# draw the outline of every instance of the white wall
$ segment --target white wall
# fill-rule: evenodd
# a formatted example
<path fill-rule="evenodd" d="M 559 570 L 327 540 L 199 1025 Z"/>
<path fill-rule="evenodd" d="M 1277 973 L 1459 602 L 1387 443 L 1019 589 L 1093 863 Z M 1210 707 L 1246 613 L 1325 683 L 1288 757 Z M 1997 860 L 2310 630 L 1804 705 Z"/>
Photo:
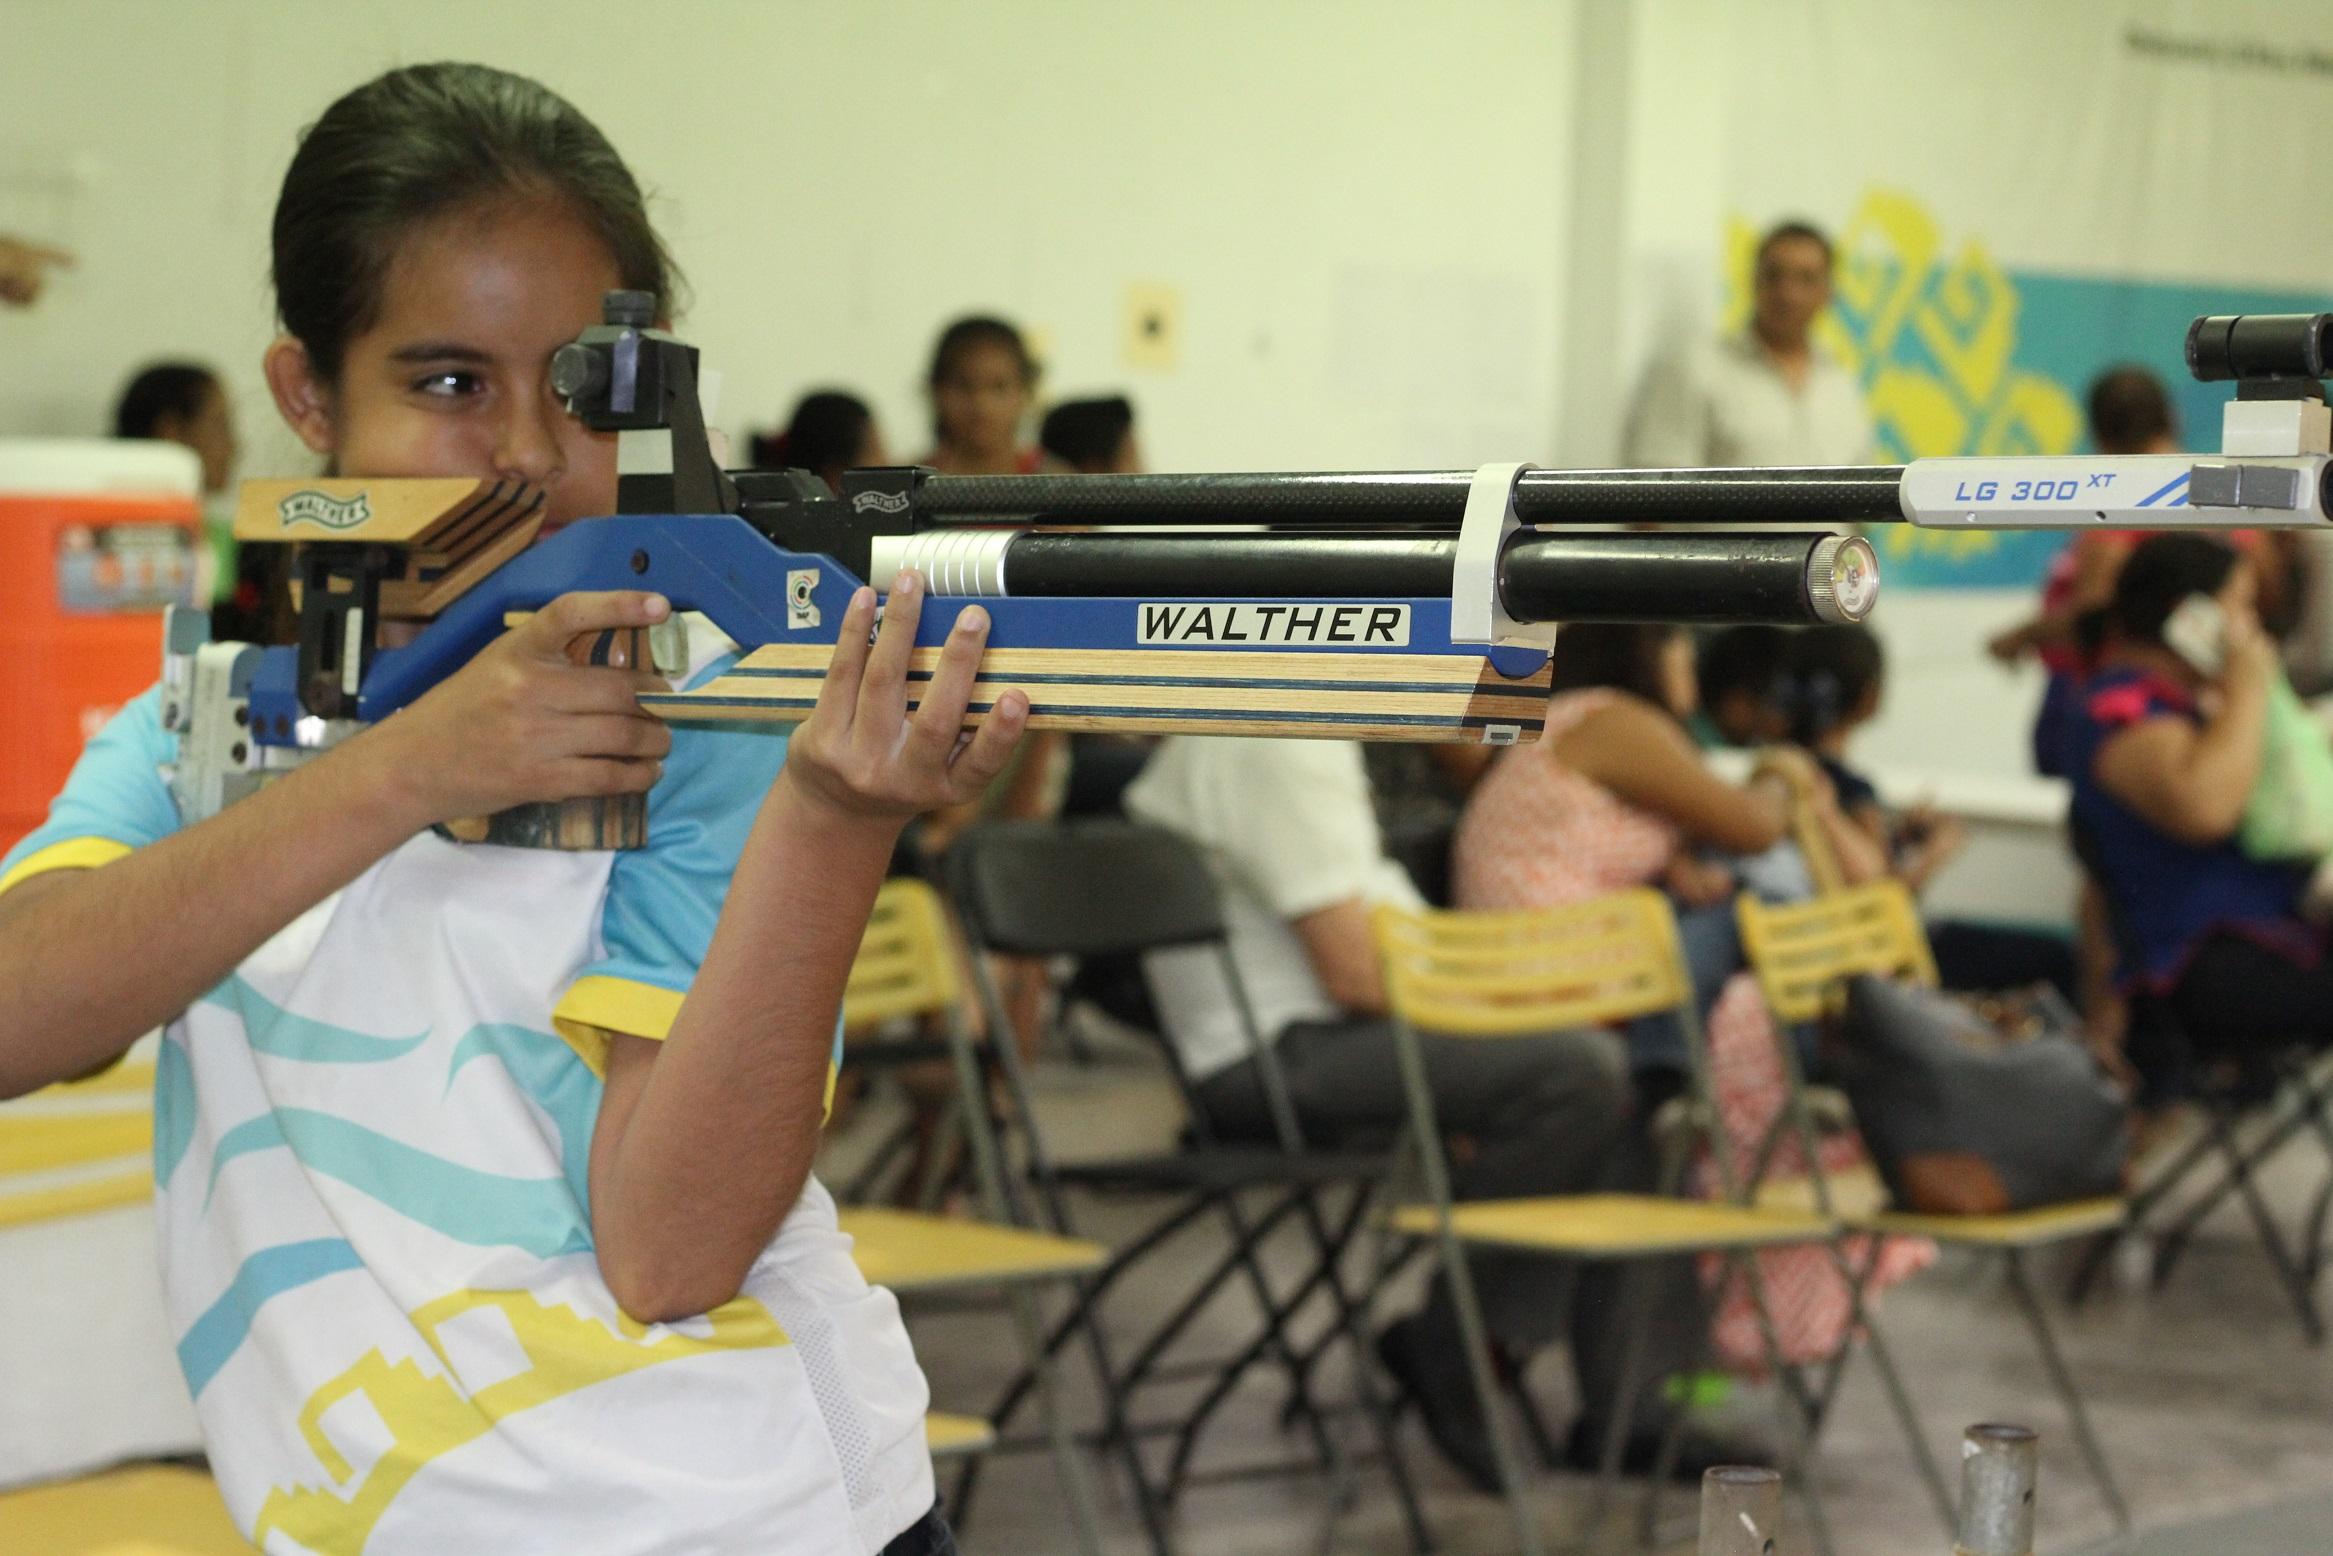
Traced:
<path fill-rule="evenodd" d="M 1003 310 L 1043 339 L 1051 392 L 1127 387 L 1138 399 L 1151 457 L 1165 467 L 1383 467 L 1545 456 L 1560 415 L 1555 320 L 1564 283 L 1573 60 L 1573 0 L 1123 3 L 595 3 L 549 7 L 418 0 L 391 6 L 240 0 L 0 0 L 0 230 L 21 229 L 80 250 L 82 263 L 33 314 L 0 314 L 0 430 L 98 431 L 119 382 L 143 359 L 178 352 L 223 363 L 235 385 L 256 473 L 292 461 L 255 371 L 269 328 L 265 229 L 296 132 L 340 92 L 393 63 L 467 57 L 537 75 L 591 114 L 657 196 L 655 211 L 695 290 L 683 327 L 727 376 L 719 419 L 734 430 L 778 421 L 801 388 L 836 381 L 869 394 L 899 455 L 918 452 L 929 432 L 917 385 L 936 328 L 965 309 Z M 1163 282 L 1180 291 L 1186 336 L 1173 372 L 1129 370 L 1121 352 L 1127 286 Z"/>

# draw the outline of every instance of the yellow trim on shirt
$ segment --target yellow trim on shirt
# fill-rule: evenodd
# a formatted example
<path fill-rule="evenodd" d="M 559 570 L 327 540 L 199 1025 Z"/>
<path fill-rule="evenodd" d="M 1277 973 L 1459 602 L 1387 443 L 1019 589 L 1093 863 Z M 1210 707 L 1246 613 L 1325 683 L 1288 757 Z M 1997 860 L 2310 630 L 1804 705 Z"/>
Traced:
<path fill-rule="evenodd" d="M 125 856 L 134 851 L 130 846 L 108 838 L 90 836 L 68 839 L 41 848 L 22 859 L 0 877 L 0 894 L 34 876 L 56 870 L 96 868 Z"/>
<path fill-rule="evenodd" d="M 662 1041 L 668 1034 L 684 1000 L 684 994 L 622 977 L 593 973 L 577 980 L 560 1000 L 552 1013 L 553 1028 L 578 1054 L 594 1074 L 604 1079 L 611 1034 L 621 1033 Z"/>

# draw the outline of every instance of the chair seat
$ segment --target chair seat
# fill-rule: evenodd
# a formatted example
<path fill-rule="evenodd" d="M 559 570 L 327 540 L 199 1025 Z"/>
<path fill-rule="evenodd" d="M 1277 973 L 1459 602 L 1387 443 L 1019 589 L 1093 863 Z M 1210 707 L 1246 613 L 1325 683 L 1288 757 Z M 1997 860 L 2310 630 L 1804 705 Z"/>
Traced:
<path fill-rule="evenodd" d="M 2037 1246 L 2113 1230 L 2125 1221 L 2125 1202 L 2119 1198 L 2100 1198 L 1995 1215 L 1945 1215 L 1887 1212 L 1850 1218 L 1856 1228 L 1898 1235 L 1925 1237 L 1944 1243 L 2005 1248 Z"/>
<path fill-rule="evenodd" d="M 1291 1155 L 1273 1146 L 1205 1146 L 1171 1154 L 1060 1165 L 1055 1171 L 1063 1182 L 1099 1189 L 1129 1189 L 1156 1192 L 1220 1191 L 1262 1185 L 1321 1186 L 1382 1178 L 1387 1164 L 1382 1153 L 1307 1152 Z"/>
<path fill-rule="evenodd" d="M 1007 1226 L 883 1208 L 853 1207 L 839 1212 L 840 1229 L 854 1239 L 854 1258 L 866 1280 L 902 1293 L 1070 1277 L 1097 1271 L 1107 1260 L 1109 1251 L 1099 1243 Z"/>
<path fill-rule="evenodd" d="M 928 1448 L 936 1461 L 985 1453 L 996 1441 L 996 1431 L 988 1421 L 975 1417 L 934 1412 L 926 1416 L 924 1425 Z"/>
<path fill-rule="evenodd" d="M 1603 1194 L 1524 1199 L 1465 1201 L 1454 1206 L 1453 1227 L 1463 1243 L 1599 1258 L 1638 1257 L 1698 1251 L 1823 1242 L 1835 1234 L 1835 1224 L 1823 1215 L 1635 1194 Z M 1435 1206 L 1417 1203 L 1394 1211 L 1390 1223 L 1395 1231 L 1412 1236 L 1435 1236 L 1439 1223 Z"/>
<path fill-rule="evenodd" d="M 253 1556 L 254 1548 L 238 1533 L 209 1474 L 180 1466 L 142 1465 L 0 1495 L 0 1549 L 54 1556 Z"/>

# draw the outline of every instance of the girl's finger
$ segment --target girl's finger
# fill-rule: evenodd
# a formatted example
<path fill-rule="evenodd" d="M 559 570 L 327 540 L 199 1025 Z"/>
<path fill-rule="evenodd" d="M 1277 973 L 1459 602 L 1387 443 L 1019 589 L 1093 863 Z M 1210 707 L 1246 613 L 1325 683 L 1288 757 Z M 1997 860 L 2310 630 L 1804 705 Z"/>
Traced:
<path fill-rule="evenodd" d="M 925 593 L 925 581 L 920 573 L 908 569 L 896 577 L 885 605 L 883 624 L 867 659 L 859 691 L 858 712 L 887 741 L 894 738 L 905 713 L 909 674 Z"/>
<path fill-rule="evenodd" d="M 643 690 L 663 691 L 669 688 L 659 679 L 645 686 L 639 673 L 631 670 L 578 665 L 543 677 L 539 684 L 545 687 L 542 705 L 549 711 L 562 714 L 599 714 L 645 716 L 637 699 Z"/>
<path fill-rule="evenodd" d="M 842 619 L 829 668 L 820 686 L 814 715 L 839 733 L 851 726 L 869 653 L 876 598 L 873 588 L 862 586 L 853 594 Z"/>
<path fill-rule="evenodd" d="M 939 663 L 911 721 L 910 740 L 934 775 L 946 767 L 962 730 L 990 624 L 987 612 L 976 604 L 962 609 L 939 658 Z"/>
<path fill-rule="evenodd" d="M 577 637 L 614 629 L 654 626 L 671 615 L 670 603 L 663 596 L 648 591 L 576 591 L 561 595 L 512 630 L 512 636 L 525 651 L 544 657 L 567 661 L 569 644 Z"/>
<path fill-rule="evenodd" d="M 955 800 L 959 802 L 977 797 L 1003 772 L 1026 728 L 1029 706 L 1027 695 L 1016 688 L 1001 693 L 986 720 L 956 754 L 948 769 L 948 781 Z"/>
<path fill-rule="evenodd" d="M 561 719 L 555 727 L 555 749 L 563 755 L 581 758 L 661 758 L 670 751 L 671 730 L 659 721 L 643 716 L 592 714 Z"/>
<path fill-rule="evenodd" d="M 623 759 L 576 757 L 559 763 L 556 769 L 560 793 L 545 798 L 573 798 L 647 792 L 661 777 L 662 763 L 651 759 Z"/>

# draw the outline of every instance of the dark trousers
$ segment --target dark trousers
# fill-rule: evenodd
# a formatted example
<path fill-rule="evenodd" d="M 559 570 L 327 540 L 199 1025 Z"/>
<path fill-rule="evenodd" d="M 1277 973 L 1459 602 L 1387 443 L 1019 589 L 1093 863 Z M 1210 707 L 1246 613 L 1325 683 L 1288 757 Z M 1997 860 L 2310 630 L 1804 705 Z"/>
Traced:
<path fill-rule="evenodd" d="M 2320 1050 L 2333 1042 L 2333 958 L 2307 968 L 2238 934 L 2222 932 L 2209 936 L 2190 958 L 2180 977 L 2160 1002 L 2170 1021 L 2153 1023 L 2134 1016 L 2128 1057 L 2144 1078 L 2149 1100 L 2169 1101 L 2193 1093 L 2193 1067 L 2222 1061 L 2257 1062 L 2290 1045 Z"/>
<path fill-rule="evenodd" d="M 924 1517 L 883 1547 L 882 1556 L 959 1556 L 959 1548 L 939 1507 L 935 1505 Z"/>
<path fill-rule="evenodd" d="M 1646 1191 L 1655 1187 L 1656 1162 L 1632 1113 L 1621 1043 L 1602 1032 L 1560 1032 L 1520 1038 L 1466 1039 L 1421 1035 L 1422 1056 L 1444 1140 L 1466 1140 L 1451 1162 L 1454 1195 L 1459 1199 L 1521 1197 L 1604 1191 Z M 1596 1261 L 1577 1268 L 1544 1256 L 1483 1251 L 1469 1262 L 1491 1336 L 1519 1355 L 1546 1343 L 1567 1328 L 1584 1412 L 1600 1422 L 1616 1403 L 1623 1357 L 1622 1266 Z M 1291 1024 L 1275 1044 L 1295 1111 L 1311 1145 L 1335 1146 L 1386 1140 L 1409 1118 L 1392 1024 L 1379 1018 Z M 1647 1359 L 1637 1408 L 1639 1428 L 1662 1419 L 1661 1380 L 1693 1363 L 1702 1319 L 1690 1260 L 1663 1260 L 1640 1269 L 1632 1300 L 1650 1303 Z M 1211 1126 L 1227 1139 L 1271 1140 L 1274 1130 L 1252 1059 L 1207 1079 L 1197 1087 Z M 1422 1314 L 1437 1335 L 1446 1335 L 1452 1369 L 1460 1368 L 1455 1312 L 1445 1284 L 1438 1281 Z"/>

